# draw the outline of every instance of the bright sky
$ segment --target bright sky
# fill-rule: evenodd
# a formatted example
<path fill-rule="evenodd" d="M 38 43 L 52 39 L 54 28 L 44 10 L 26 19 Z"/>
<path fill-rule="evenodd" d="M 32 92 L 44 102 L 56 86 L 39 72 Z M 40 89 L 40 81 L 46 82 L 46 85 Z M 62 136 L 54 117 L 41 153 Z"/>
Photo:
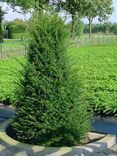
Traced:
<path fill-rule="evenodd" d="M 25 19 L 25 16 L 16 12 L 12 12 L 14 11 L 11 9 L 6 5 L 4 5 L 4 8 L 5 10 L 8 9 L 7 14 L 5 16 L 5 20 L 11 21 L 12 20 L 16 18 L 17 18 Z M 110 21 L 114 23 L 115 21 L 117 24 L 117 0 L 113 0 L 114 11 L 112 15 L 110 17 L 109 21 Z M 26 16 L 27 20 L 29 18 L 29 14 L 27 14 Z M 94 23 L 98 21 L 96 20 L 95 18 Z"/>

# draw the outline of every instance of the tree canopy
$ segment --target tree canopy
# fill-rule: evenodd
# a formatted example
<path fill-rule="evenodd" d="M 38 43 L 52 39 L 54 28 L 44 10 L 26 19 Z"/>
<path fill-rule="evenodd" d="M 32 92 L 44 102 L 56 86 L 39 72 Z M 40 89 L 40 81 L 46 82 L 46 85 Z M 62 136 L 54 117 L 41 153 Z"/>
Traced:
<path fill-rule="evenodd" d="M 107 17 L 111 14 L 112 14 L 113 9 L 112 4 L 112 0 L 81 0 L 60 0 L 30 0 L 30 3 L 29 0 L 3 0 L 1 1 L 6 2 L 9 4 L 14 8 L 17 6 L 22 7 L 20 8 L 24 11 L 27 11 L 31 9 L 32 8 L 39 11 L 46 8 L 46 6 L 51 5 L 56 7 L 58 11 L 62 10 L 63 12 L 63 9 L 66 13 L 71 15 L 72 22 L 71 29 L 71 36 L 75 36 L 74 35 L 76 27 L 75 24 L 78 18 L 80 19 L 82 17 L 87 17 L 87 18 L 89 22 L 89 33 L 91 36 L 91 24 L 93 20 L 95 17 L 99 17 L 99 21 L 104 21 L 109 18 Z"/>
<path fill-rule="evenodd" d="M 28 10 L 32 8 L 35 9 L 39 8 L 37 9 L 42 8 L 44 7 L 42 6 L 46 4 L 50 1 L 48 0 L 30 0 L 30 3 L 29 0 L 4 0 L 14 8 L 17 6 L 21 7 L 23 11 L 24 10 Z"/>
<path fill-rule="evenodd" d="M 3 11 L 1 5 L 0 7 L 0 42 L 3 42 L 3 36 L 2 23 L 5 12 Z"/>
<path fill-rule="evenodd" d="M 86 17 L 87 17 L 87 18 L 89 22 L 89 31 L 90 29 L 89 33 L 91 36 L 91 24 L 94 18 L 98 16 L 100 20 L 104 20 L 111 14 L 112 14 L 113 9 L 112 4 L 112 0 L 93 0 L 95 1 L 89 0 L 81 0 L 83 1 L 77 0 L 68 0 L 64 1 L 62 0 L 57 3 L 60 5 L 58 5 L 61 10 L 61 8 L 71 15 L 72 21 L 71 31 L 72 35 L 75 33 L 75 23 L 77 20 L 77 18 Z"/>
<path fill-rule="evenodd" d="M 110 14 L 112 14 L 113 10 L 112 4 L 112 0 L 98 0 L 96 1 L 88 0 L 86 5 L 86 9 L 84 13 L 85 13 L 85 15 L 87 18 L 89 22 L 89 36 L 91 36 L 91 23 L 92 23 L 94 18 L 96 17 L 100 17 L 99 18 L 100 21 L 105 21 Z"/>

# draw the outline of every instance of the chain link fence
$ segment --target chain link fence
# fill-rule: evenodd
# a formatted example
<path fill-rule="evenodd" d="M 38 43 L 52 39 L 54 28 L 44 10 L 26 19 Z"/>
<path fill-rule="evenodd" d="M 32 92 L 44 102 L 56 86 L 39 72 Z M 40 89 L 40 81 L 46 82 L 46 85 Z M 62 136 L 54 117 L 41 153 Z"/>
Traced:
<path fill-rule="evenodd" d="M 93 35 L 90 37 L 86 35 L 87 36 L 84 36 L 80 38 L 76 37 L 74 41 L 73 40 L 73 44 L 74 44 L 78 47 L 80 47 L 92 45 L 99 45 L 110 44 L 117 43 L 117 35 Z"/>
<path fill-rule="evenodd" d="M 10 57 L 19 56 L 26 55 L 27 51 L 27 41 L 25 40 L 4 40 L 4 42 L 2 43 L 0 43 L 0 59 L 5 59 Z M 80 38 L 76 37 L 73 41 L 72 39 L 73 46 L 74 45 L 78 47 L 80 47 L 92 45 L 97 45 L 110 44 L 117 43 L 117 35 L 92 35 L 91 37 L 87 36 L 84 36 Z"/>

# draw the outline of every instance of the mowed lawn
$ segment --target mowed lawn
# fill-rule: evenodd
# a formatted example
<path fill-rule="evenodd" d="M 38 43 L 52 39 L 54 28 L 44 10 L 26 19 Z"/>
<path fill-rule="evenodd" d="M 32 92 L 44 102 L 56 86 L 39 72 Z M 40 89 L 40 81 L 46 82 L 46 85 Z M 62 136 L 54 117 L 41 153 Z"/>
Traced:
<path fill-rule="evenodd" d="M 111 115 L 115 114 L 116 116 L 117 112 L 117 45 L 104 45 L 100 46 L 90 46 L 79 48 L 69 48 L 69 50 L 67 53 L 67 62 L 70 72 L 75 75 L 78 81 L 79 86 L 77 86 L 79 89 L 79 97 L 79 102 L 83 102 L 91 106 L 96 112 L 101 113 L 107 114 L 110 113 Z M 16 82 L 20 82 L 21 76 L 18 70 L 22 70 L 21 62 L 25 63 L 25 58 L 21 57 L 16 58 L 10 58 L 6 60 L 1 60 L 0 63 L 0 101 L 9 101 L 10 103 L 14 103 L 16 102 L 18 97 L 17 96 L 16 91 L 17 93 L 18 86 Z"/>
<path fill-rule="evenodd" d="M 110 113 L 111 115 L 114 114 L 112 113 L 117 114 L 117 45 L 104 45 L 100 46 L 93 46 L 78 48 L 70 48 L 69 52 L 68 53 L 68 63 L 73 74 L 76 74 L 80 85 L 78 86 L 80 91 L 81 91 L 81 95 L 82 101 L 91 106 L 97 112 L 106 114 Z"/>

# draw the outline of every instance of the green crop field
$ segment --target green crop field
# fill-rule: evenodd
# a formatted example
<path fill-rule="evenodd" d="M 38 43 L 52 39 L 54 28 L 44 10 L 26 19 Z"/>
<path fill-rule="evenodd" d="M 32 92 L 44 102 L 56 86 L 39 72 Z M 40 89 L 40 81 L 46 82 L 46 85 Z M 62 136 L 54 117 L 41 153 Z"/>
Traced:
<path fill-rule="evenodd" d="M 117 45 L 105 45 L 101 46 L 93 46 L 78 48 L 72 48 L 69 50 L 68 57 L 68 63 L 70 67 L 71 72 L 77 74 L 77 78 L 80 84 L 79 89 L 81 91 L 81 95 L 82 99 L 86 104 L 90 104 L 93 109 L 97 112 L 106 114 L 110 113 L 111 114 L 116 114 L 117 112 Z"/>
<path fill-rule="evenodd" d="M 99 113 L 110 114 L 117 114 L 117 45 L 102 45 L 98 46 L 90 46 L 79 48 L 71 47 L 67 53 L 67 63 L 69 67 L 71 74 L 75 74 L 79 82 L 80 100 L 85 103 L 90 105 L 95 111 Z M 16 58 L 18 59 L 12 58 L 10 58 L 6 60 L 1 60 L 0 63 L 0 101 L 9 101 L 9 103 L 13 103 L 17 101 L 17 96 L 15 93 L 18 87 L 15 82 L 19 82 L 21 78 L 21 76 L 19 73 L 19 69 L 23 70 L 22 69 L 20 62 L 25 62 L 25 59 L 21 57 Z"/>

